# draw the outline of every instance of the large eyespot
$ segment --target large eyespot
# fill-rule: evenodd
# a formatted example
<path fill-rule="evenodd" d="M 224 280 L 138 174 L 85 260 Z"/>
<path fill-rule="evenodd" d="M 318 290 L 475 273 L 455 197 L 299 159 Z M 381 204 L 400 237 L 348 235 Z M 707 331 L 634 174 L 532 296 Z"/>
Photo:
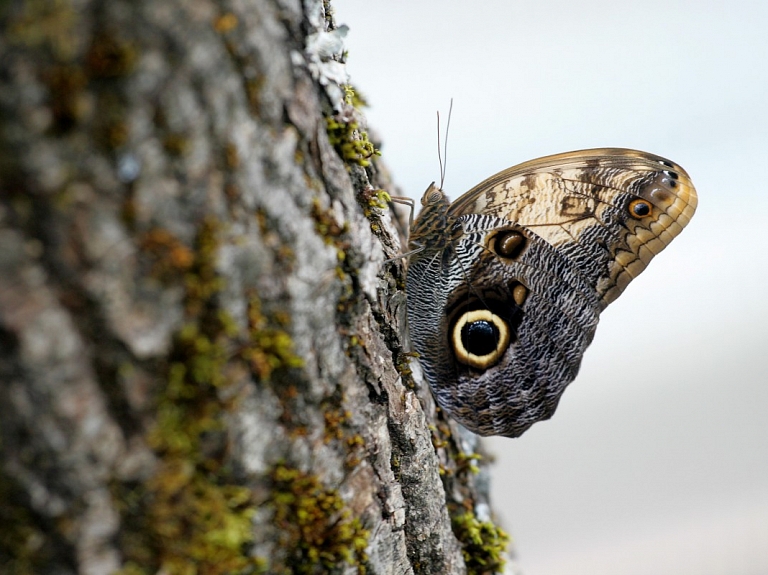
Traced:
<path fill-rule="evenodd" d="M 495 364 L 501 357 L 506 350 L 510 342 L 510 331 L 506 322 L 500 317 L 487 309 L 478 309 L 464 312 L 454 324 L 451 334 L 453 348 L 458 361 L 476 369 L 485 369 Z"/>
<path fill-rule="evenodd" d="M 490 249 L 495 253 L 502 258 L 514 260 L 520 257 L 527 244 L 527 239 L 522 233 L 516 230 L 502 230 L 494 235 L 490 243 Z"/>
<path fill-rule="evenodd" d="M 631 216 L 637 219 L 642 219 L 647 217 L 651 215 L 653 206 L 650 202 L 644 199 L 639 198 L 630 202 L 628 209 Z"/>

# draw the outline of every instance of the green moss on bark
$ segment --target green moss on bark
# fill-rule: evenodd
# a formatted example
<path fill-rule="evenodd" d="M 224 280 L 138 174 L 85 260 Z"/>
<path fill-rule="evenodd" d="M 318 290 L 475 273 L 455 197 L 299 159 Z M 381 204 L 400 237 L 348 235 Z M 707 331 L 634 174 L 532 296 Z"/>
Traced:
<path fill-rule="evenodd" d="M 489 521 L 481 521 L 470 511 L 453 515 L 452 520 L 452 525 L 454 533 L 461 544 L 468 575 L 491 575 L 502 572 L 506 561 L 505 556 L 510 537 L 499 527 Z"/>
<path fill-rule="evenodd" d="M 274 522 L 280 537 L 279 545 L 285 552 L 284 564 L 271 566 L 274 575 L 309 575 L 326 573 L 345 564 L 356 565 L 358 574 L 365 575 L 367 556 L 365 552 L 370 534 L 352 513 L 336 490 L 325 488 L 317 477 L 286 465 L 276 465 L 271 474 L 272 496 L 270 504 L 274 513 Z"/>
<path fill-rule="evenodd" d="M 187 321 L 177 334 L 164 374 L 164 383 L 157 396 L 154 423 L 147 435 L 147 442 L 157 456 L 157 466 L 152 477 L 140 485 L 121 485 L 116 488 L 116 499 L 122 513 L 124 526 L 120 542 L 125 561 L 122 571 L 124 575 L 157 573 L 221 575 L 236 573 L 257 573 L 263 569 L 264 561 L 249 554 L 253 536 L 252 518 L 255 510 L 250 489 L 236 482 L 227 467 L 224 418 L 234 400 L 224 400 L 222 392 L 232 385 L 229 375 L 233 344 L 238 331 L 235 323 L 217 305 L 217 296 L 223 284 L 214 267 L 219 243 L 219 225 L 211 219 L 202 224 L 197 237 L 193 262 L 183 277 L 186 290 L 185 305 Z"/>

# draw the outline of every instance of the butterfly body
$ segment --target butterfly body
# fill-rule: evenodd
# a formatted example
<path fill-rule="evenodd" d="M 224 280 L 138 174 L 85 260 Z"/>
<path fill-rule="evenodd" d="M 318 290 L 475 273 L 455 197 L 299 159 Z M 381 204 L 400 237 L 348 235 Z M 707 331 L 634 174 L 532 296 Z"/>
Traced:
<path fill-rule="evenodd" d="M 598 149 L 551 156 L 516 166 L 489 178 L 451 204 L 441 190 L 432 185 L 422 197 L 422 211 L 412 227 L 407 283 L 410 335 L 438 404 L 466 427 L 482 435 L 518 436 L 535 422 L 551 417 L 566 386 L 576 377 L 584 351 L 593 339 L 600 313 L 682 229 L 696 209 L 696 192 L 682 168 L 658 156 L 622 149 Z"/>

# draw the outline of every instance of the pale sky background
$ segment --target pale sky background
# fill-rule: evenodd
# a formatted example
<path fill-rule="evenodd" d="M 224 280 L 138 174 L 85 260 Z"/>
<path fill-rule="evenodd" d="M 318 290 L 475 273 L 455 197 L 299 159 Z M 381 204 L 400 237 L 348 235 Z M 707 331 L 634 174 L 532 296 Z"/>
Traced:
<path fill-rule="evenodd" d="M 485 178 L 516 163 L 544 155 L 583 148 L 609 146 L 637 148 L 667 157 L 686 168 L 699 192 L 699 210 L 689 226 L 605 314 L 576 381 L 568 388 L 552 421 L 537 424 L 520 439 L 494 439 L 488 442 L 499 458 L 493 474 L 495 507 L 515 541 L 520 566 L 526 575 L 767 575 L 768 559 L 768 1 L 706 1 L 525 0 L 505 1 L 333 0 L 337 23 L 351 26 L 346 42 L 352 83 L 369 98 L 369 125 L 383 142 L 383 157 L 403 193 L 417 197 L 440 175 L 436 155 L 435 110 L 447 111 L 450 98 L 454 99 L 445 190 L 454 199 Z"/>

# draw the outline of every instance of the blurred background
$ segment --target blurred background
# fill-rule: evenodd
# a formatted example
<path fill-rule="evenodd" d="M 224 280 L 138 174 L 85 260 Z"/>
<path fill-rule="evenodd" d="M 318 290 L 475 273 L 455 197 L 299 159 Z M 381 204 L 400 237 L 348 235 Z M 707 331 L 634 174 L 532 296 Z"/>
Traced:
<path fill-rule="evenodd" d="M 558 152 L 601 146 L 635 147 L 670 158 L 686 168 L 699 192 L 699 209 L 691 224 L 605 314 L 578 378 L 567 390 L 553 419 L 536 425 L 518 440 L 496 438 L 488 442 L 498 458 L 493 477 L 495 506 L 514 539 L 520 564 L 525 575 L 766 575 L 768 567 L 768 183 L 768 1 L 502 0 L 474 1 L 333 0 L 337 23 L 351 26 L 346 41 L 351 82 L 368 98 L 370 130 L 383 141 L 382 155 L 403 193 L 418 198 L 430 182 L 438 179 L 435 111 L 446 116 L 450 99 L 454 99 L 445 190 L 454 199 L 485 178 L 518 162 Z"/>

